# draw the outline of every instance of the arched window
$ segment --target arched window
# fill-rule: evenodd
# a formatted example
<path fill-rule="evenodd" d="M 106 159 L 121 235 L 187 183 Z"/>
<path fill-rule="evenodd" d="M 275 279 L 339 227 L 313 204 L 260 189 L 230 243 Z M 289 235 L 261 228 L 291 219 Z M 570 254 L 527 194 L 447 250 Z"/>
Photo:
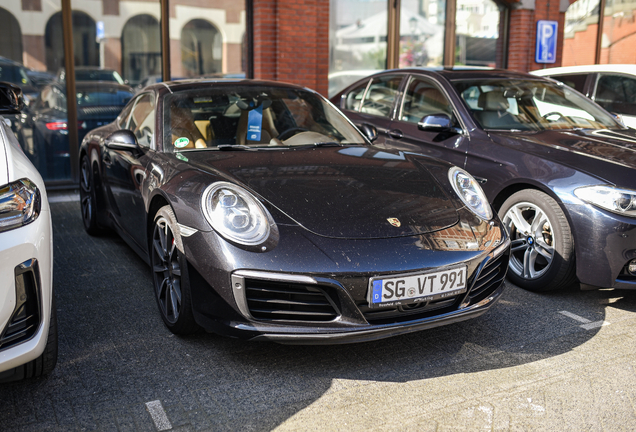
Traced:
<path fill-rule="evenodd" d="M 23 62 L 22 55 L 22 35 L 19 23 L 12 13 L 0 7 L 0 27 L 3 31 L 0 31 L 0 56 L 2 56 L 21 63 Z"/>
<path fill-rule="evenodd" d="M 205 20 L 200 19 L 196 19 L 187 23 L 183 28 L 181 34 L 181 58 L 184 75 L 190 77 L 218 73 L 222 73 L 222 61 L 223 51 L 221 34 L 214 25 Z"/>
<path fill-rule="evenodd" d="M 78 11 L 73 11 L 72 15 L 74 58 L 74 62 L 76 66 L 99 66 L 99 46 L 96 40 L 96 23 L 88 14 Z M 46 62 L 47 70 L 54 72 L 64 66 L 63 32 L 61 12 L 56 12 L 49 20 L 46 25 L 45 34 Z"/>
<path fill-rule="evenodd" d="M 122 69 L 124 78 L 128 80 L 131 84 L 136 84 L 143 79 L 152 75 L 161 75 L 161 49 L 160 26 L 158 21 L 153 16 L 146 14 L 134 16 L 127 21 L 122 32 L 121 42 L 122 46 Z"/>

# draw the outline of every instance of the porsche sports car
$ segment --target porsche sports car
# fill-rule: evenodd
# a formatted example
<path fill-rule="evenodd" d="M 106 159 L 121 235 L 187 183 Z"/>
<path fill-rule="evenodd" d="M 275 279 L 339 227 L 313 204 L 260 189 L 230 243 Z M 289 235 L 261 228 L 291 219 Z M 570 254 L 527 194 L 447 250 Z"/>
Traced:
<path fill-rule="evenodd" d="M 91 131 L 80 145 L 81 176 L 80 185 L 82 216 L 87 233 L 96 234 L 106 228 L 112 228 L 151 265 L 157 306 L 168 329 L 179 335 L 203 329 L 240 338 L 295 344 L 324 344 L 368 341 L 476 317 L 491 307 L 502 293 L 509 253 L 509 239 L 476 181 L 463 170 L 442 161 L 417 154 L 381 150 L 373 145 L 328 101 L 313 91 L 287 84 L 244 80 L 202 81 L 192 80 L 154 84 L 133 98 L 114 123 Z"/>
<path fill-rule="evenodd" d="M 528 74 L 501 70 L 473 70 L 465 68 L 417 68 L 386 71 L 355 83 L 332 99 L 355 124 L 376 126 L 379 135 L 377 145 L 387 150 L 421 152 L 453 163 L 466 170 L 476 178 L 509 231 L 512 244 L 508 276 L 517 286 L 534 291 L 547 291 L 571 286 L 578 282 L 583 289 L 606 288 L 636 289 L 636 251 L 633 240 L 636 235 L 636 130 L 626 128 L 601 107 L 562 83 Z"/>
<path fill-rule="evenodd" d="M 57 332 L 55 303 L 52 288 L 53 255 L 51 218 L 44 183 L 38 172 L 23 153 L 13 133 L 4 123 L 2 114 L 18 114 L 23 105 L 22 95 L 19 87 L 3 82 L 0 87 L 0 382 L 4 382 L 45 375 L 53 370 L 57 361 Z"/>

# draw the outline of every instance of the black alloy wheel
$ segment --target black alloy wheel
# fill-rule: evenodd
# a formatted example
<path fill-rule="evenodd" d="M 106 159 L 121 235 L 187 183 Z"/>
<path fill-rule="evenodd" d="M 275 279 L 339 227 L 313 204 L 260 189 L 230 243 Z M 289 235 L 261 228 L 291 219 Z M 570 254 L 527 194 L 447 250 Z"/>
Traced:
<path fill-rule="evenodd" d="M 552 197 L 538 190 L 526 189 L 513 194 L 504 202 L 499 211 L 499 216 L 510 234 L 511 242 L 511 252 L 508 276 L 513 283 L 522 288 L 532 291 L 549 291 L 569 287 L 575 280 L 574 241 L 567 218 L 558 204 Z"/>
<path fill-rule="evenodd" d="M 94 177 L 89 159 L 87 155 L 84 155 L 81 162 L 80 171 L 80 195 L 82 218 L 85 230 L 89 235 L 99 235 L 103 230 L 97 225 L 96 205 L 96 198 Z"/>
<path fill-rule="evenodd" d="M 155 217 L 150 246 L 151 261 L 156 300 L 163 320 L 170 331 L 176 334 L 189 334 L 195 332 L 198 328 L 192 313 L 191 300 L 187 270 L 187 262 L 184 255 L 181 239 L 174 214 L 170 206 L 164 206 L 157 213 Z"/>

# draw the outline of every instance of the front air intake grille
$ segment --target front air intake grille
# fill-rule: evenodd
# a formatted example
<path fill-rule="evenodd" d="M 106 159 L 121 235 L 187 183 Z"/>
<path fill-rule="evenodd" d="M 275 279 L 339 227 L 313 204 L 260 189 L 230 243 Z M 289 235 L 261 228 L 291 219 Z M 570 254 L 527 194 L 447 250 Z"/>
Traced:
<path fill-rule="evenodd" d="M 396 323 L 429 317 L 449 312 L 456 309 L 459 304 L 459 300 L 465 296 L 465 292 L 452 297 L 402 306 L 386 308 L 370 308 L 367 301 L 359 302 L 357 305 L 360 310 L 369 324 L 375 325 Z"/>
<path fill-rule="evenodd" d="M 31 338 L 38 330 L 41 319 L 41 313 L 39 293 L 39 268 L 36 260 L 34 259 L 25 262 L 15 268 L 14 274 L 15 274 L 16 305 L 9 321 L 7 325 L 0 334 L 0 349 L 8 348 Z"/>
<path fill-rule="evenodd" d="M 508 263 L 509 255 L 504 253 L 488 262 L 480 271 L 474 283 L 469 295 L 471 301 L 480 300 L 485 297 L 498 287 L 503 280 L 506 274 Z"/>
<path fill-rule="evenodd" d="M 251 279 L 246 279 L 246 292 L 247 302 L 250 313 L 254 318 L 268 320 L 287 321 L 322 322 L 334 320 L 340 315 L 339 311 L 337 295 L 329 292 L 329 288 L 310 284 L 292 283 Z"/>

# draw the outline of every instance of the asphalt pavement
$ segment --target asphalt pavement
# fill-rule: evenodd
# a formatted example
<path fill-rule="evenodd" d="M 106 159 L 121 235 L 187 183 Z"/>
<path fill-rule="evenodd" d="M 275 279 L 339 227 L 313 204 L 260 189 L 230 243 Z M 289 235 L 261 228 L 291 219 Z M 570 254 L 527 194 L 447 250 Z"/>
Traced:
<path fill-rule="evenodd" d="M 78 200 L 55 200 L 51 203 L 54 229 L 54 288 L 57 301 L 60 345 L 58 365 L 50 377 L 0 386 L 0 431 L 78 431 L 87 430 L 156 431 L 383 430 L 449 431 L 453 430 L 572 431 L 636 430 L 636 292 L 608 290 L 586 291 L 572 290 L 548 294 L 529 293 L 509 284 L 499 304 L 480 318 L 431 330 L 363 344 L 331 346 L 289 346 L 241 341 L 204 333 L 186 337 L 173 336 L 164 326 L 156 309 L 149 267 L 116 235 L 90 237 L 83 231 Z"/>

